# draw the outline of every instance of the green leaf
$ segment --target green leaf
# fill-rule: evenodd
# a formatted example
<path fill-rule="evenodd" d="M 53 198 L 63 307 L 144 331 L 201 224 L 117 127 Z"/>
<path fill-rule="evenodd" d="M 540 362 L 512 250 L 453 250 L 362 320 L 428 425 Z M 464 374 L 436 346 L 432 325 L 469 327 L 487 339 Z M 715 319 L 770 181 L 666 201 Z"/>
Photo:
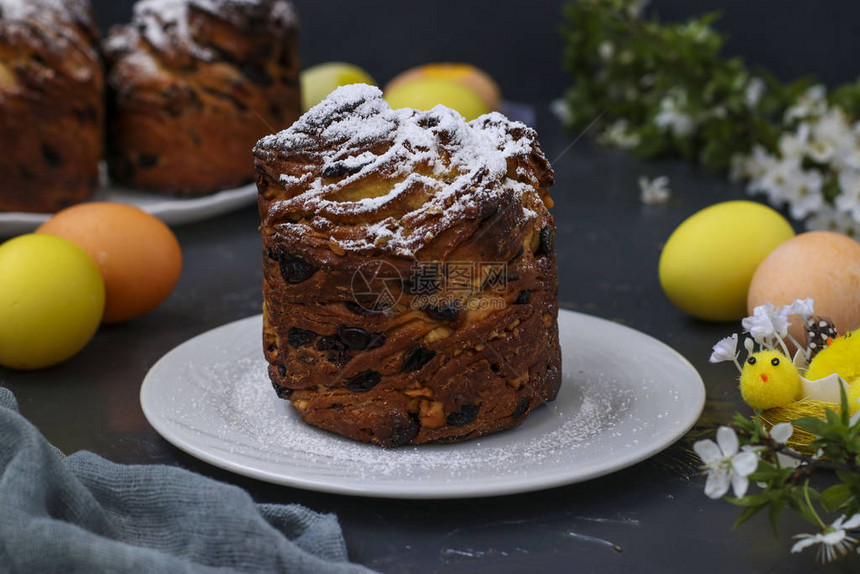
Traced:
<path fill-rule="evenodd" d="M 754 516 L 763 509 L 764 509 L 766 505 L 762 505 L 758 506 L 752 506 L 744 508 L 740 514 L 738 518 L 732 527 L 732 529 L 737 529 L 741 525 L 746 522 Z"/>
<path fill-rule="evenodd" d="M 829 425 L 823 420 L 813 417 L 804 417 L 794 421 L 794 426 L 807 431 L 818 436 L 820 436 L 829 429 Z"/>
<path fill-rule="evenodd" d="M 841 422 L 844 427 L 849 427 L 850 422 L 850 418 L 847 394 L 846 390 L 845 385 L 840 383 L 839 387 L 840 391 Z"/>
<path fill-rule="evenodd" d="M 772 502 L 769 507 L 768 514 L 769 521 L 775 538 L 778 538 L 778 520 L 779 516 L 784 509 L 786 504 L 784 499 L 780 499 Z"/>
<path fill-rule="evenodd" d="M 732 420 L 732 425 L 751 433 L 755 432 L 758 426 L 755 419 L 751 419 L 746 416 L 736 412 Z"/>
<path fill-rule="evenodd" d="M 731 497 L 727 497 L 724 499 L 735 505 L 745 507 L 767 505 L 770 501 L 770 497 L 763 493 L 760 494 L 750 495 L 739 498 Z"/>
<path fill-rule="evenodd" d="M 851 495 L 851 490 L 849 486 L 845 484 L 837 484 L 827 489 L 821 493 L 821 505 L 829 512 L 834 512 L 841 507 Z"/>

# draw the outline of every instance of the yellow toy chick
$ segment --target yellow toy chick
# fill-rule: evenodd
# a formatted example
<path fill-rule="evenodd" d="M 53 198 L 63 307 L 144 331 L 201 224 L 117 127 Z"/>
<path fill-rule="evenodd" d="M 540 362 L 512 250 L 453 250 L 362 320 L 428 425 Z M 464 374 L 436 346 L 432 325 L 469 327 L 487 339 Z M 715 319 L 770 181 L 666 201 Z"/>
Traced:
<path fill-rule="evenodd" d="M 713 346 L 710 363 L 732 361 L 740 372 L 739 387 L 743 400 L 760 414 L 762 422 L 767 430 L 782 422 L 792 422 L 808 417 L 825 419 L 828 410 L 840 411 L 841 396 L 847 396 L 849 414 L 853 416 L 860 412 L 860 328 L 839 337 L 833 322 L 825 317 L 814 315 L 814 300 L 797 298 L 793 303 L 778 308 L 769 303 L 756 307 L 753 314 L 742 321 L 745 331 L 751 335 L 744 340 L 747 358 L 742 365 L 738 360 L 738 335 L 734 334 L 721 340 Z M 811 454 L 815 434 L 795 426 L 787 445 L 807 454 Z M 798 342 L 789 331 L 791 316 L 800 317 L 805 322 L 807 341 L 805 346 Z M 792 344 L 798 349 L 793 359 L 789 358 L 789 349 Z M 754 352 L 757 345 L 760 351 Z"/>
<path fill-rule="evenodd" d="M 832 339 L 829 345 L 816 354 L 812 360 L 806 374 L 806 378 L 810 380 L 817 380 L 825 377 L 833 373 L 839 374 L 844 381 L 851 382 L 860 378 L 860 328 L 837 338 Z"/>
<path fill-rule="evenodd" d="M 759 410 L 764 410 L 786 405 L 802 398 L 802 387 L 800 375 L 795 365 L 780 352 L 771 350 L 764 350 L 750 355 L 745 362 L 740 377 L 740 390 L 744 401 L 754 409 Z"/>
<path fill-rule="evenodd" d="M 755 410 L 765 410 L 783 407 L 806 398 L 818 399 L 810 390 L 816 382 L 834 374 L 838 375 L 849 384 L 846 389 L 850 415 L 860 411 L 860 338 L 859 334 L 852 337 L 846 336 L 835 339 L 831 345 L 816 355 L 806 373 L 802 376 L 795 365 L 780 352 L 771 350 L 764 350 L 750 355 L 743 366 L 740 379 L 740 391 L 745 402 Z"/>

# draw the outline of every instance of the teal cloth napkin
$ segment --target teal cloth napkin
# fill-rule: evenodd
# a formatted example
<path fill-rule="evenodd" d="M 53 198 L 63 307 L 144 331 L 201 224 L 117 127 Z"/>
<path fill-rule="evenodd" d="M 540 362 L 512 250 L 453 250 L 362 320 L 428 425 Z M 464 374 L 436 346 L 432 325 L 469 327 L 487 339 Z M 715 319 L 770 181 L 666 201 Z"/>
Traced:
<path fill-rule="evenodd" d="M 47 442 L 38 430 L 18 413 L 16 400 L 10 390 L 0 387 L 0 572 L 43 573 L 147 572 L 198 573 L 259 572 L 370 573 L 366 568 L 349 563 L 342 533 L 336 516 L 320 514 L 298 505 L 256 504 L 244 490 L 177 468 L 161 465 L 116 465 L 88 451 L 65 456 Z"/>

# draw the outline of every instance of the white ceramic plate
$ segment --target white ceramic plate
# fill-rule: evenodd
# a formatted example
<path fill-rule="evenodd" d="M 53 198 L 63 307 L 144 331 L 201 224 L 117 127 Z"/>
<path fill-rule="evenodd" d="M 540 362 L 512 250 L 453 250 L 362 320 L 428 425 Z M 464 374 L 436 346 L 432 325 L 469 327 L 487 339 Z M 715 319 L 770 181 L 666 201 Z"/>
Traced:
<path fill-rule="evenodd" d="M 198 221 L 216 216 L 255 203 L 257 196 L 257 189 L 254 183 L 245 186 L 221 191 L 210 195 L 186 198 L 163 195 L 108 186 L 100 189 L 90 200 L 116 202 L 134 205 L 156 216 L 168 225 L 176 225 Z M 16 212 L 0 212 L 0 237 L 9 237 L 33 231 L 52 214 Z"/>
<path fill-rule="evenodd" d="M 141 388 L 141 404 L 146 418 L 163 437 L 181 449 L 216 466 L 265 481 L 319 491 L 388 498 L 451 498 L 489 496 L 537 490 L 599 477 L 648 458 L 679 439 L 697 421 L 706 398 L 703 383 L 693 366 L 675 351 L 651 337 L 612 322 L 564 310 L 559 315 L 564 382 L 556 402 L 537 408 L 520 427 L 464 443 L 388 449 L 354 442 L 301 423 L 288 401 L 278 399 L 270 386 L 262 353 L 260 315 L 214 329 L 187 341 L 164 356 L 148 373 Z"/>

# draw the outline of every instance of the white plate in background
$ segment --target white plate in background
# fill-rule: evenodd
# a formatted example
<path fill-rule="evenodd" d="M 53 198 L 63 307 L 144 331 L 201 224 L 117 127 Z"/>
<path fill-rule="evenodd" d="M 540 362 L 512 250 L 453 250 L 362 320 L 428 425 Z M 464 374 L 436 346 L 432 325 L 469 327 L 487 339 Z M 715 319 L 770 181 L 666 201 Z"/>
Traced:
<path fill-rule="evenodd" d="M 139 207 L 157 217 L 165 223 L 172 226 L 204 220 L 255 203 L 257 198 L 256 184 L 252 183 L 241 187 L 229 189 L 198 197 L 180 197 L 112 187 L 103 187 L 89 201 L 104 201 L 124 203 Z M 0 237 L 9 237 L 34 231 L 37 227 L 50 218 L 52 214 L 42 213 L 10 212 L 0 212 Z"/>

